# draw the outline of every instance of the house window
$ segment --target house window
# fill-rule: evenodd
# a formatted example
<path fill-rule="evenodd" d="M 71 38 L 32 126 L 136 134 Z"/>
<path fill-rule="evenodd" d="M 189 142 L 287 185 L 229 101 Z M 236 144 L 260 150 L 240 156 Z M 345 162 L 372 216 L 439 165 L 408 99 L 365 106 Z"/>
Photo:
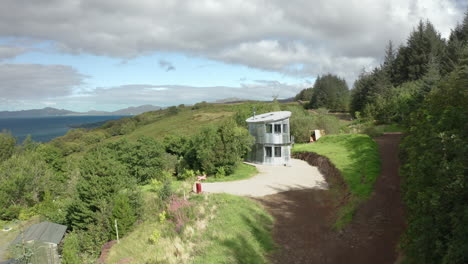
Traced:
<path fill-rule="evenodd" d="M 272 133 L 272 124 L 266 124 L 266 133 Z"/>
<path fill-rule="evenodd" d="M 288 133 L 288 125 L 287 124 L 283 124 L 283 133 Z"/>
<path fill-rule="evenodd" d="M 274 152 L 275 156 L 276 157 L 281 157 L 281 147 L 275 147 L 275 154 Z"/>
<path fill-rule="evenodd" d="M 267 157 L 272 157 L 272 147 L 265 147 L 266 158 Z"/>
<path fill-rule="evenodd" d="M 277 133 L 281 133 L 281 124 L 275 124 L 274 127 L 274 132 Z"/>

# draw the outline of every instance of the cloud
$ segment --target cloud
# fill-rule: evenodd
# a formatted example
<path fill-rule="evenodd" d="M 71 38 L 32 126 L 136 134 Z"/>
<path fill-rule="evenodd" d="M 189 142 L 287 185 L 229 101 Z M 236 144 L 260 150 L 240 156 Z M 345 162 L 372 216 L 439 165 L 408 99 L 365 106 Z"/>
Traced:
<path fill-rule="evenodd" d="M 62 65 L 49 65 L 27 64 L 0 64 L 0 95 L 5 100 L 11 99 L 15 100 L 51 98 L 69 95 L 72 94 L 72 88 L 81 85 L 86 76 L 80 74 L 73 67 Z"/>
<path fill-rule="evenodd" d="M 13 58 L 28 51 L 28 49 L 27 48 L 11 46 L 4 45 L 0 45 L 0 61 L 7 59 Z"/>
<path fill-rule="evenodd" d="M 464 10 L 460 8 L 460 0 L 349 0 L 319 0 L 315 1 L 299 0 L 282 1 L 246 0 L 215 1 L 211 0 L 188 1 L 184 0 L 147 0 L 137 1 L 117 0 L 31 1 L 3 0 L 0 12 L 0 36 L 26 38 L 54 42 L 58 50 L 70 53 L 88 53 L 123 58 L 129 58 L 157 51 L 177 52 L 271 71 L 281 72 L 289 75 L 308 76 L 338 71 L 352 78 L 364 67 L 377 65 L 381 61 L 385 45 L 390 39 L 397 44 L 404 43 L 410 31 L 420 19 L 429 19 L 443 35 L 447 36 L 456 23 L 462 19 Z M 169 64 L 165 69 L 172 70 Z"/>
<path fill-rule="evenodd" d="M 259 100 L 272 100 L 273 96 L 278 96 L 278 98 L 289 98 L 295 96 L 300 90 L 311 86 L 309 82 L 290 84 L 282 83 L 277 81 L 260 80 L 242 84 L 238 87 L 222 86 L 199 87 L 179 85 L 151 85 L 141 84 L 125 85 L 105 88 L 101 87 L 90 91 L 84 92 L 79 95 L 79 101 L 83 102 L 90 102 L 99 101 L 101 106 L 110 105 L 114 105 L 123 102 L 129 105 L 137 105 L 150 104 L 164 106 L 176 105 L 182 103 L 187 104 L 191 104 L 202 101 L 213 101 L 232 97 Z M 72 96 L 67 100 L 74 100 Z"/>
<path fill-rule="evenodd" d="M 164 60 L 159 60 L 159 66 L 165 70 L 167 72 L 177 69 L 172 65 L 173 64 L 169 62 Z"/>

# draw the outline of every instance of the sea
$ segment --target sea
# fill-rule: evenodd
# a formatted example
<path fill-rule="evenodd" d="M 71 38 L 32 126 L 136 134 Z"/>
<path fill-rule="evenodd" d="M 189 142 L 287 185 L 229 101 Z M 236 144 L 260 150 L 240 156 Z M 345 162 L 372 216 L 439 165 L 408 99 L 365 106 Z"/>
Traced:
<path fill-rule="evenodd" d="M 0 132 L 5 131 L 5 130 L 11 133 L 16 138 L 18 143 L 20 143 L 29 135 L 31 135 L 32 139 L 37 142 L 47 142 L 57 137 L 65 135 L 68 131 L 74 127 L 110 120 L 119 119 L 127 116 L 55 116 L 53 117 L 26 117 L 4 118 L 0 118 Z"/>

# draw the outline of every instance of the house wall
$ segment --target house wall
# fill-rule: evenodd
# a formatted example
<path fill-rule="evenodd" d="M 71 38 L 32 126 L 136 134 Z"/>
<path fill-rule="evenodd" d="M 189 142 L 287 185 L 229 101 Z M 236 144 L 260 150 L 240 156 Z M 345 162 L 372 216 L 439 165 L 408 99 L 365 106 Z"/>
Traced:
<path fill-rule="evenodd" d="M 266 164 L 279 165 L 284 164 L 288 164 L 290 160 L 291 145 L 290 128 L 289 119 L 279 120 L 279 121 L 263 123 L 249 123 L 249 130 L 250 134 L 256 138 L 256 142 L 253 146 L 248 158 L 249 161 L 257 163 Z M 275 157 L 274 152 L 274 147 L 281 147 L 281 157 Z M 266 154 L 265 147 L 271 147 L 273 152 L 272 157 L 267 157 Z M 275 132 L 274 125 L 281 125 L 281 133 Z M 267 125 L 272 125 L 272 133 L 267 133 Z M 288 130 L 284 131 L 285 124 L 287 129 Z"/>

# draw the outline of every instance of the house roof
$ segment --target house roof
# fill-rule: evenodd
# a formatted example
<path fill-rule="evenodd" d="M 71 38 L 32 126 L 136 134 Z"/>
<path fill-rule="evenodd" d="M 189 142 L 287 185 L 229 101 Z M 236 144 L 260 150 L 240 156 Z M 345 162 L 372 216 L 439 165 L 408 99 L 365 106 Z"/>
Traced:
<path fill-rule="evenodd" d="M 38 241 L 56 244 L 59 244 L 63 237 L 66 231 L 67 226 L 62 225 L 46 221 L 38 224 L 34 224 L 25 231 L 23 236 L 20 234 L 11 244 L 19 244 L 23 239 L 24 235 L 24 242 L 33 241 Z"/>
<path fill-rule="evenodd" d="M 276 112 L 271 112 L 253 116 L 247 119 L 246 122 L 249 123 L 262 123 L 273 122 L 283 120 L 288 118 L 292 115 L 290 111 L 278 111 Z"/>

